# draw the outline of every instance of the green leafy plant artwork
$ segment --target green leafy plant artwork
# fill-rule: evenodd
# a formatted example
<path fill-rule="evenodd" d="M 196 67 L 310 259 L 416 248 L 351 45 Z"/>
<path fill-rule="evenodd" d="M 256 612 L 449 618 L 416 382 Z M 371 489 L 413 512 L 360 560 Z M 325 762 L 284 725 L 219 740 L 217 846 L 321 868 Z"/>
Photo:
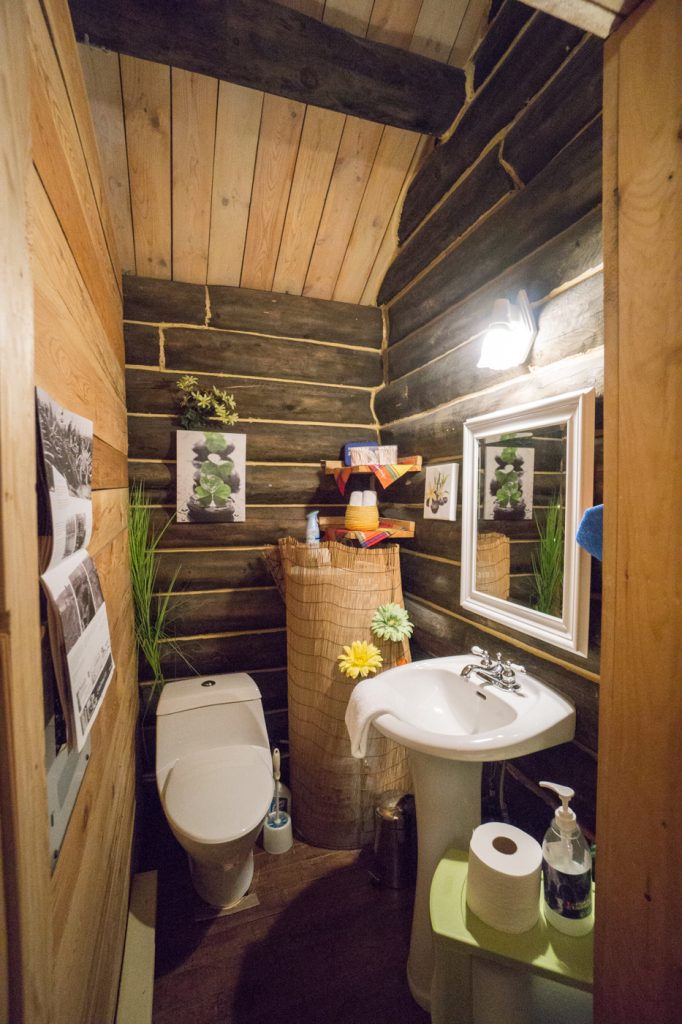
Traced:
<path fill-rule="evenodd" d="M 532 518 L 534 467 L 534 449 L 527 447 L 522 448 L 510 442 L 502 446 L 486 445 L 485 450 L 484 519 L 507 521 L 528 519 Z"/>
<path fill-rule="evenodd" d="M 246 438 L 244 434 L 229 434 L 211 431 L 179 431 L 177 437 L 177 522 L 242 522 L 245 518 L 245 456 Z"/>

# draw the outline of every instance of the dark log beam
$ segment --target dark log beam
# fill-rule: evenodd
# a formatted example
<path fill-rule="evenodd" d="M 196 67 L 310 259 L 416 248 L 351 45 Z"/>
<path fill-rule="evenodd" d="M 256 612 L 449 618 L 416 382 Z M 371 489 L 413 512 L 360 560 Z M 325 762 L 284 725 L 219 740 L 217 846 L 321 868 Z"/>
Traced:
<path fill-rule="evenodd" d="M 465 100 L 463 71 L 400 49 L 356 37 L 268 0 L 139 0 L 69 0 L 76 37 L 97 46 L 195 72 L 358 117 L 432 135 L 441 135 L 449 126 Z"/>

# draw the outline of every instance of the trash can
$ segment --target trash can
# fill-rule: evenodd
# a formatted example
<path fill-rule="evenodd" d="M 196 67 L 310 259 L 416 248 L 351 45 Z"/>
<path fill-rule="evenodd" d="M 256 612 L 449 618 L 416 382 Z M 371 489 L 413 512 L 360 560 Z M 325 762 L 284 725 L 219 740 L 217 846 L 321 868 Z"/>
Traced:
<path fill-rule="evenodd" d="M 382 796 L 375 810 L 374 858 L 370 874 L 376 883 L 395 889 L 401 889 L 413 884 L 416 876 L 417 850 L 416 819 L 414 797 L 410 794 L 391 792 Z"/>

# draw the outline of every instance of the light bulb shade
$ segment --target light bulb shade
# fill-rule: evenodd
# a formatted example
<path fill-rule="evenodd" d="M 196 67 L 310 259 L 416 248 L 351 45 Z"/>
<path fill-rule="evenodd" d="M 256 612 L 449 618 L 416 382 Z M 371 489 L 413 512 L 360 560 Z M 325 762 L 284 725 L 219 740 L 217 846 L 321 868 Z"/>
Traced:
<path fill-rule="evenodd" d="M 506 299 L 499 299 L 494 302 L 492 320 L 483 341 L 478 367 L 502 370 L 522 364 L 528 356 L 537 332 L 535 323 L 525 291 L 521 291 L 518 295 L 516 306 Z"/>

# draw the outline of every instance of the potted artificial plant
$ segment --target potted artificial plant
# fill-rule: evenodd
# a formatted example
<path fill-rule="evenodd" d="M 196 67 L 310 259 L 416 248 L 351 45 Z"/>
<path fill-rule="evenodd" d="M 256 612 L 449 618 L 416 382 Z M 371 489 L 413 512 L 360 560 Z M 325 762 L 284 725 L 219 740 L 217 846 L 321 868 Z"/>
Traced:
<path fill-rule="evenodd" d="M 180 653 L 177 645 L 169 633 L 169 602 L 174 590 L 179 568 L 161 595 L 157 593 L 158 557 L 158 547 L 172 518 L 159 530 L 155 529 L 152 522 L 152 513 L 142 484 L 134 484 L 130 489 L 128 513 L 128 535 L 134 618 L 135 639 L 138 652 L 148 664 L 152 677 L 149 686 L 141 684 L 141 702 L 143 706 L 143 722 L 159 691 L 165 683 L 162 662 L 163 648 Z"/>
<path fill-rule="evenodd" d="M 186 375 L 177 381 L 178 398 L 181 409 L 181 424 L 184 429 L 177 433 L 177 522 L 212 523 L 227 523 L 243 521 L 245 517 L 245 507 L 243 483 L 245 470 L 245 435 L 224 433 L 219 428 L 219 423 L 229 427 L 238 420 L 234 396 L 215 386 L 208 389 L 199 389 L 197 377 Z"/>

